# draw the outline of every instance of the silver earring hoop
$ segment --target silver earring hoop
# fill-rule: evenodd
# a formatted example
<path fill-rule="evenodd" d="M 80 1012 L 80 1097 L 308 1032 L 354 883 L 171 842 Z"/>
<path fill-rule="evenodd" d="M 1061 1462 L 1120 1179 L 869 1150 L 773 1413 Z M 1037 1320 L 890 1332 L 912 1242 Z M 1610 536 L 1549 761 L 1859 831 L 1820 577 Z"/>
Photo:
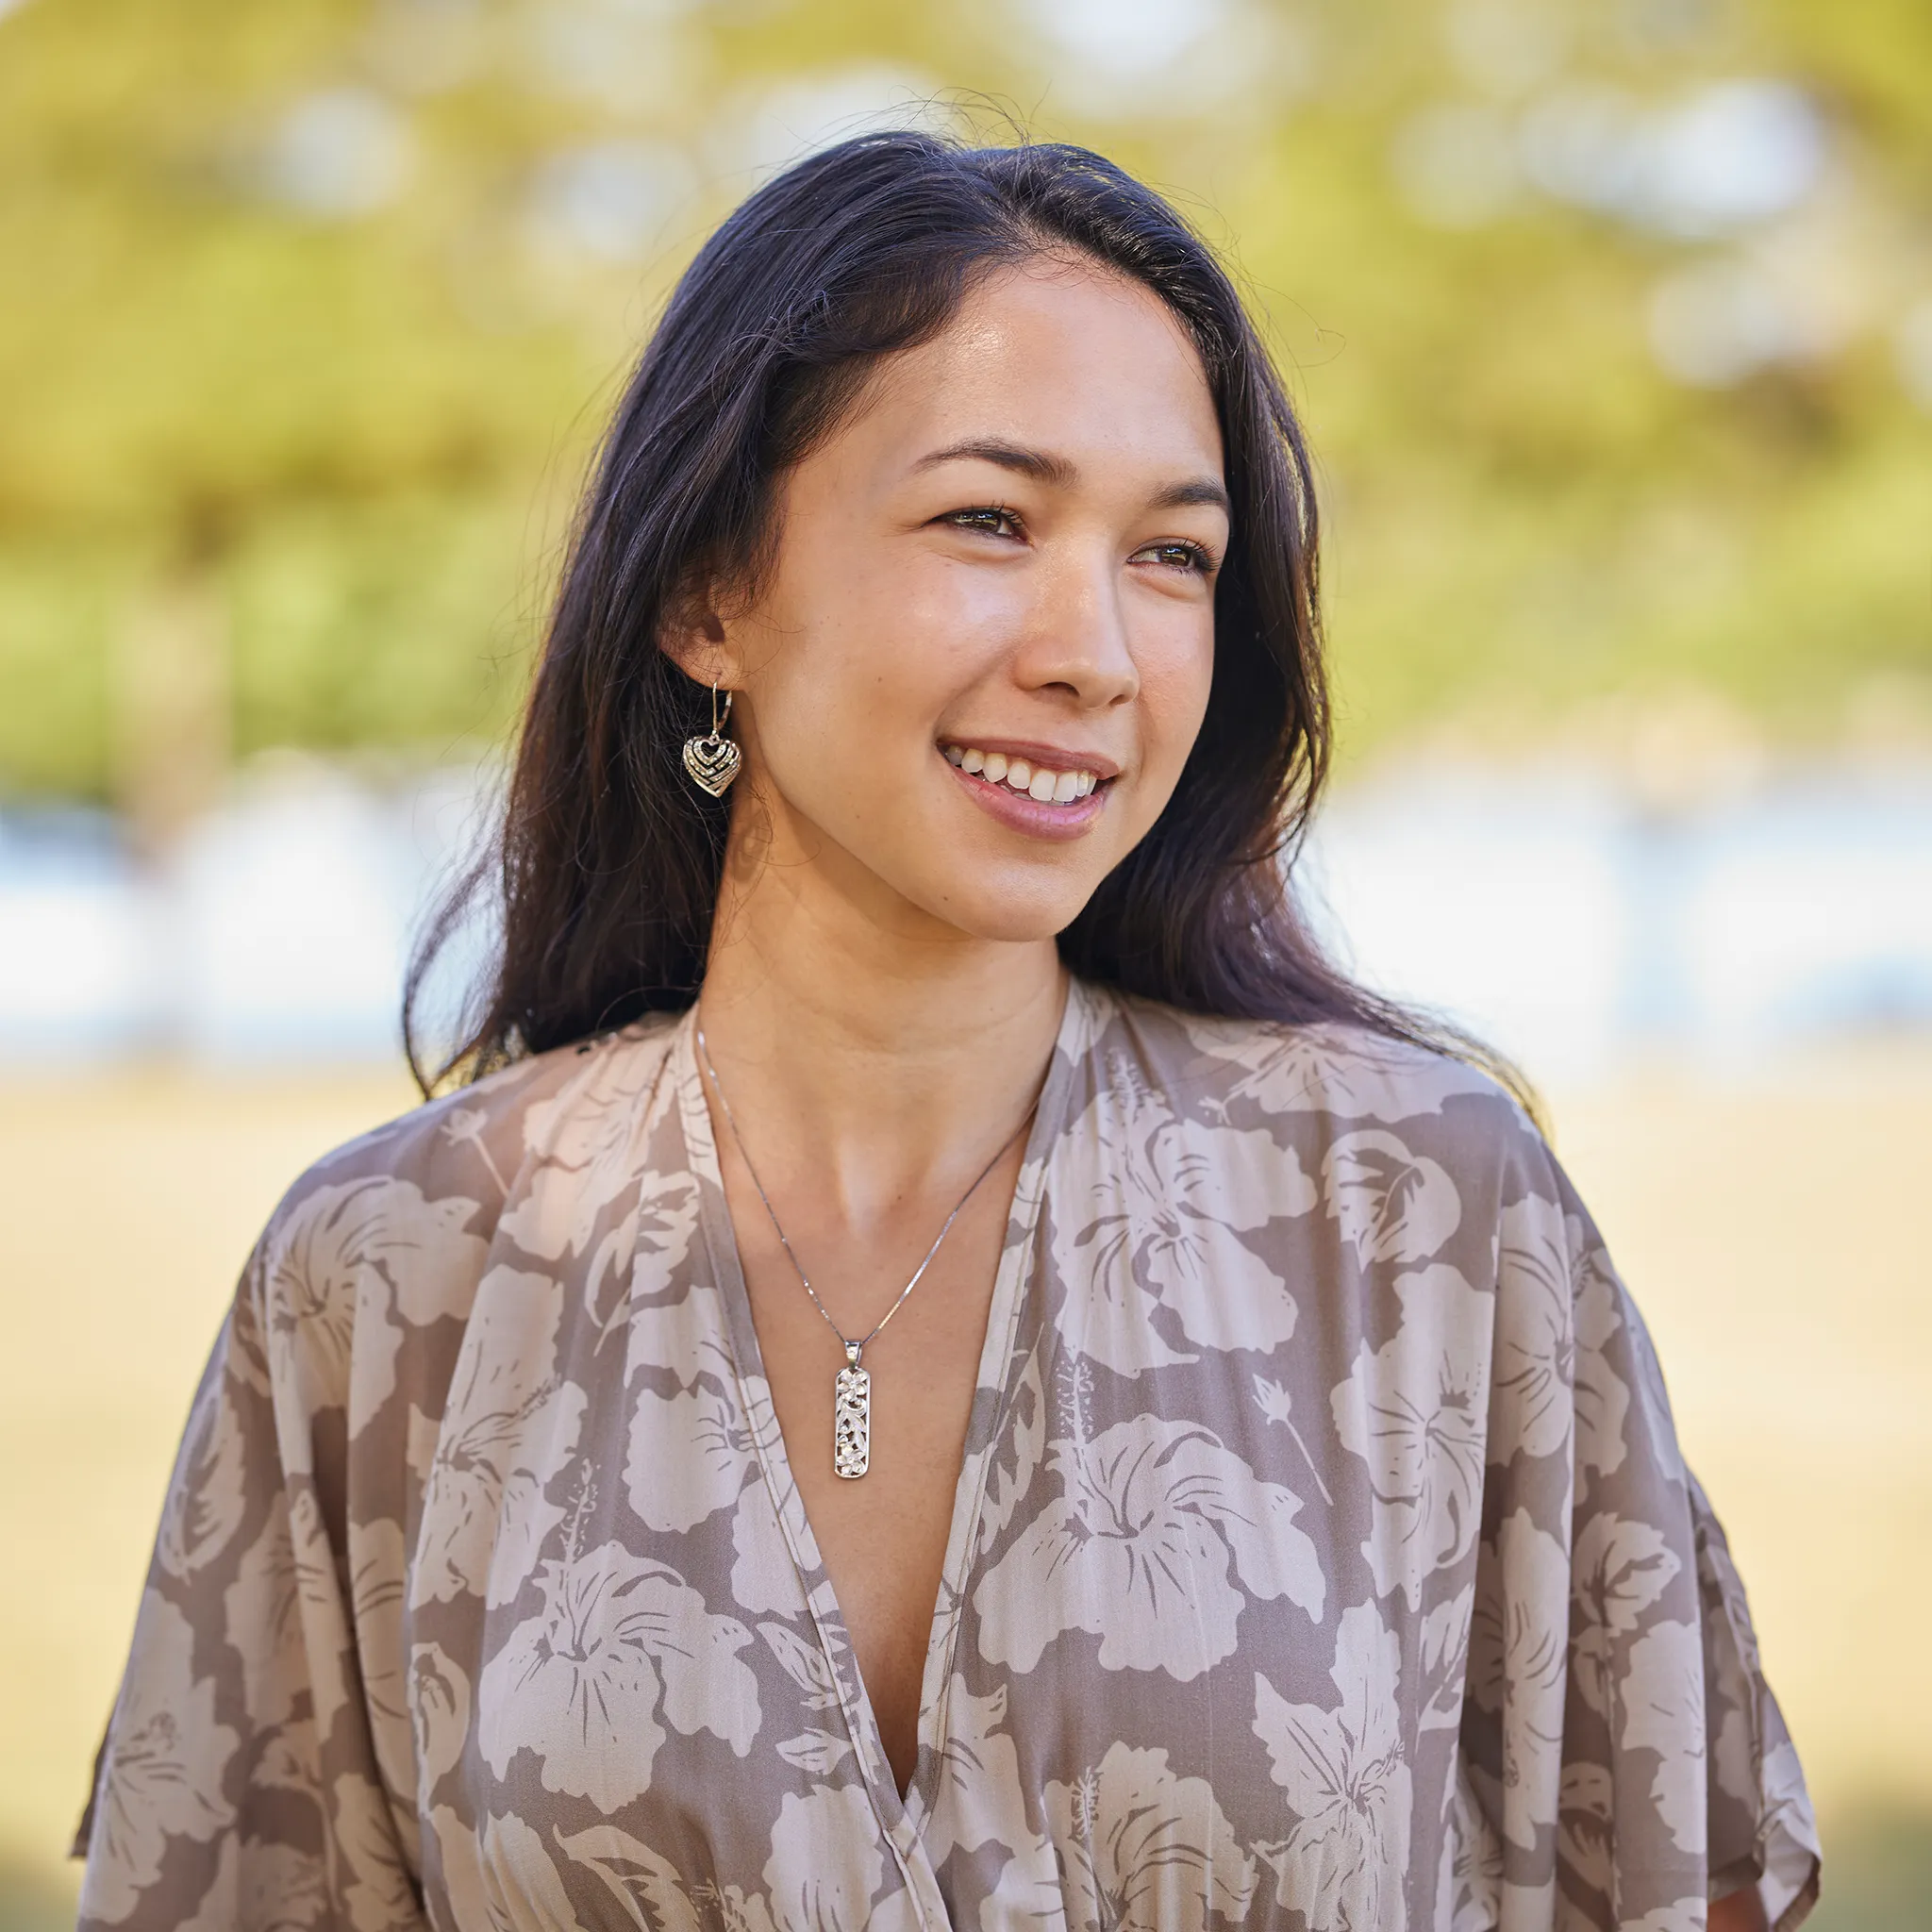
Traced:
<path fill-rule="evenodd" d="M 712 718 L 710 732 L 686 739 L 682 751 L 683 762 L 689 775 L 697 786 L 713 798 L 721 798 L 737 776 L 741 765 L 741 752 L 737 743 L 723 735 L 722 727 L 729 717 L 733 693 L 727 691 L 723 693 L 723 708 L 721 712 L 719 687 L 715 682 L 711 688 Z"/>

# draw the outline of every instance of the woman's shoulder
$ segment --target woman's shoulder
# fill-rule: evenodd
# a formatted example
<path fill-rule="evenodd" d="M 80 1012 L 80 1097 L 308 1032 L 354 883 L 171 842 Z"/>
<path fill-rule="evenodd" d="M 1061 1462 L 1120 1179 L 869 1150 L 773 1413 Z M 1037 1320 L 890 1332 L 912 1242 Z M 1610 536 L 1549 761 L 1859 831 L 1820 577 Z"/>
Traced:
<path fill-rule="evenodd" d="M 264 1231 L 262 1249 L 274 1257 L 312 1241 L 317 1224 L 382 1222 L 388 1247 L 399 1243 L 418 1252 L 442 1245 L 481 1252 L 528 1187 L 529 1170 L 570 1160 L 577 1141 L 619 1111 L 635 1112 L 638 1096 L 656 1085 L 669 1053 L 678 1016 L 656 1014 L 625 1028 L 519 1059 L 464 1087 L 433 1098 L 331 1150 L 301 1174 L 287 1190 Z"/>
<path fill-rule="evenodd" d="M 1105 994 L 1092 1043 L 1103 1054 L 1124 1047 L 1144 1062 L 1149 1077 L 1187 1111 L 1219 1121 L 1303 1123 L 1325 1139 L 1337 1133 L 1400 1130 L 1491 1149 L 1520 1138 L 1541 1146 L 1541 1135 L 1521 1103 L 1491 1072 L 1445 1049 L 1339 1020 L 1303 1023 L 1198 1014 L 1128 994 Z"/>

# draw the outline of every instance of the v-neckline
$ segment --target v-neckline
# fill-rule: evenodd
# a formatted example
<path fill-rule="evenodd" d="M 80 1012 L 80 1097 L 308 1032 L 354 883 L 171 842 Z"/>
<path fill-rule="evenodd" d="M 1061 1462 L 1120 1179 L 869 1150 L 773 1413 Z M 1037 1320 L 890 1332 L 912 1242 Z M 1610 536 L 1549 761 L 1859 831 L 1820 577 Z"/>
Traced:
<path fill-rule="evenodd" d="M 1091 991 L 1072 976 L 1008 1217 L 974 1384 L 974 1418 L 989 1389 L 996 1394 L 995 1409 L 983 1429 L 971 1424 L 954 1495 L 943 1570 L 926 1638 L 913 1783 L 902 1797 L 886 1756 L 869 1691 L 858 1670 L 847 1624 L 798 1490 L 771 1395 L 730 1215 L 695 1049 L 696 1008 L 680 1023 L 674 1050 L 681 1122 L 692 1170 L 700 1181 L 698 1224 L 725 1315 L 743 1404 L 761 1474 L 794 1561 L 875 1810 L 903 1864 L 917 1858 L 920 1832 L 930 1816 L 943 1761 L 946 1684 L 974 1560 L 974 1547 L 988 1471 L 1014 1394 L 1013 1340 L 1034 1279 L 1035 1242 L 1051 1149 L 1062 1135 L 1078 1041 L 1089 1036 Z M 925 1885 L 914 1884 L 929 1913 L 938 1902 L 928 1867 Z"/>

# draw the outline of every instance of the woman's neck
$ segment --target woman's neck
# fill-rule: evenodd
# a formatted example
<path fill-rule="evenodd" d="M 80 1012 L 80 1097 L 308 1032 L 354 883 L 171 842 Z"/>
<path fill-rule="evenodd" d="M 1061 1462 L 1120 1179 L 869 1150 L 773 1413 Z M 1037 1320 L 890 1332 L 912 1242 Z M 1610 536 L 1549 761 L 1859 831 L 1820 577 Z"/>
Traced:
<path fill-rule="evenodd" d="M 961 1189 L 1020 1124 L 1037 1093 L 1059 1024 L 1068 981 L 1052 940 L 1008 942 L 972 938 L 911 908 L 874 881 L 842 880 L 821 860 L 769 852 L 749 858 L 734 847 L 721 892 L 700 1008 L 708 1049 L 760 1175 L 774 1193 L 808 1186 L 838 1203 L 841 1218 L 859 1229 L 912 1197 Z"/>

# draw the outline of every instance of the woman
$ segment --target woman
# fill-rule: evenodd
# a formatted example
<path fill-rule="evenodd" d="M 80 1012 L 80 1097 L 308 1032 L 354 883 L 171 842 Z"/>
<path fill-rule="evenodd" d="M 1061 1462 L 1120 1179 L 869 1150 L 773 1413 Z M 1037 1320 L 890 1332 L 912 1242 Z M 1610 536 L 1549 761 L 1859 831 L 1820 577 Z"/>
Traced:
<path fill-rule="evenodd" d="M 1281 391 L 1230 283 L 1166 205 L 1096 157 L 1066 147 L 977 151 L 891 134 L 808 159 L 750 199 L 687 273 L 622 405 L 575 540 L 525 728 L 505 828 L 502 958 L 463 1061 L 484 1077 L 324 1160 L 291 1191 L 254 1254 L 191 1421 L 92 1807 L 83 1924 L 149 1927 L 924 1927 L 1692 1928 L 1796 1924 L 1817 1890 L 1809 1809 L 1717 1524 L 1680 1460 L 1647 1338 L 1583 1210 L 1524 1112 L 1491 1080 L 1323 963 L 1279 883 L 1326 755 L 1307 460 Z"/>

